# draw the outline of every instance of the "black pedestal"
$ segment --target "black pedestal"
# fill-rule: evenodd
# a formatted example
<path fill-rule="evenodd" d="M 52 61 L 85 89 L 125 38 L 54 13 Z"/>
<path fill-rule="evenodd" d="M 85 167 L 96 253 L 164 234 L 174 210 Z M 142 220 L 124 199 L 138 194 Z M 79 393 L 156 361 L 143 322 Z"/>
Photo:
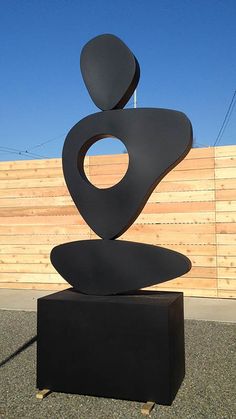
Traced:
<path fill-rule="evenodd" d="M 183 380 L 185 371 L 184 342 L 183 293 L 140 291 L 131 295 L 109 296 L 87 296 L 76 292 L 71 289 L 38 299 L 38 336 L 37 359 L 37 387 L 41 389 L 45 388 L 54 391 L 140 401 L 153 401 L 160 404 L 171 404 Z"/>

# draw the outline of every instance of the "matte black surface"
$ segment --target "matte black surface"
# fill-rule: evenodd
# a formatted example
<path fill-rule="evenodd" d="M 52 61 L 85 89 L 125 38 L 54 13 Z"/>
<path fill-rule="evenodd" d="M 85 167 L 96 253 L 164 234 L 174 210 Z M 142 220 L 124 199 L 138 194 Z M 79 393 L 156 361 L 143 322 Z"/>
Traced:
<path fill-rule="evenodd" d="M 120 39 L 113 35 L 109 34 L 104 34 L 91 39 L 83 48 L 81 54 L 81 71 L 85 84 L 94 103 L 102 110 L 107 110 L 117 108 L 123 108 L 132 95 L 138 83 L 140 74 L 138 62 L 130 50 Z"/>
<path fill-rule="evenodd" d="M 118 237 L 127 230 L 141 212 L 148 198 L 156 186 L 167 173 L 186 156 L 192 146 L 192 129 L 190 121 L 183 113 L 171 110 L 159 109 L 140 109 L 132 109 L 105 111 L 88 116 L 75 125 L 69 133 L 65 141 L 63 151 L 63 170 L 67 186 L 76 206 L 87 223 L 99 236 L 105 239 L 113 239 Z M 106 189 L 98 189 L 89 182 L 84 172 L 84 157 L 89 147 L 98 139 L 108 136 L 113 136 L 122 140 L 127 149 L 129 156 L 129 167 L 123 179 L 113 187 Z"/>
<path fill-rule="evenodd" d="M 152 245 L 116 240 L 88 240 L 72 242 L 60 245 L 54 248 L 51 253 L 51 261 L 53 265 L 63 278 L 77 290 L 87 294 L 104 295 L 115 294 L 146 287 L 166 281 L 180 276 L 188 272 L 191 267 L 191 263 L 189 259 L 180 253 L 167 249 Z"/>
<path fill-rule="evenodd" d="M 183 293 L 138 292 L 133 295 L 128 295 L 108 297 L 87 296 L 67 290 L 38 299 L 37 387 L 41 389 L 46 388 L 55 391 L 141 401 L 151 400 L 161 404 L 171 404 L 183 379 L 185 370 L 184 351 L 183 302 Z"/>

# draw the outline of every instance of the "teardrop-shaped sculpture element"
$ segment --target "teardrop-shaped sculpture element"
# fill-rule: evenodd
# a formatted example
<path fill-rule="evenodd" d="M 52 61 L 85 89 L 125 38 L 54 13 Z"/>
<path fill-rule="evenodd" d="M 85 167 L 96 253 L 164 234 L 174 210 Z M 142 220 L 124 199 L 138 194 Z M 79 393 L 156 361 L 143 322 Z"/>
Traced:
<path fill-rule="evenodd" d="M 63 151 L 63 170 L 67 186 L 76 206 L 87 223 L 102 239 L 115 239 L 125 232 L 141 212 L 150 195 L 156 186 L 167 173 L 185 157 L 192 145 L 192 129 L 190 121 L 183 113 L 171 110 L 146 108 L 148 109 L 137 108 L 139 109 L 130 109 L 106 111 L 90 115 L 79 122 L 70 131 L 65 141 Z M 112 136 L 119 138 L 124 143 L 129 155 L 129 166 L 126 174 L 119 183 L 109 189 L 98 189 L 89 182 L 84 172 L 84 158 L 87 151 L 92 144 L 99 139 Z"/>

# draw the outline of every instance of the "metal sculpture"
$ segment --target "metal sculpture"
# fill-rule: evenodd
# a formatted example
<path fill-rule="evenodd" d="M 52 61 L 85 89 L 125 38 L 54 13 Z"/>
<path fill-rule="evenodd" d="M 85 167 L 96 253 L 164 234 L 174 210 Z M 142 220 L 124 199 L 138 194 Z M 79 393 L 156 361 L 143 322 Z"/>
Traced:
<path fill-rule="evenodd" d="M 89 294 L 104 295 L 115 294 L 137 289 L 173 279 L 189 271 L 191 264 L 187 257 L 174 251 L 150 245 L 115 240 L 127 230 L 139 215 L 154 189 L 164 176 L 186 156 L 192 146 L 192 129 L 190 121 L 183 113 L 172 110 L 150 108 L 122 109 L 133 93 L 139 81 L 139 66 L 137 60 L 125 44 L 114 35 L 101 35 L 88 42 L 83 49 L 81 55 L 81 71 L 88 90 L 94 102 L 103 111 L 88 116 L 74 126 L 67 135 L 64 145 L 62 158 L 65 181 L 76 206 L 87 223 L 103 240 L 81 241 L 63 244 L 54 248 L 51 253 L 51 261 L 59 273 L 78 291 Z M 127 172 L 121 181 L 113 187 L 101 190 L 90 183 L 84 172 L 84 159 L 87 151 L 93 143 L 102 138 L 112 136 L 121 139 L 126 147 L 129 155 L 129 164 Z"/>
<path fill-rule="evenodd" d="M 187 272 L 191 266 L 189 259 L 180 253 L 152 245 L 116 240 L 137 218 L 155 187 L 168 172 L 185 157 L 192 144 L 192 129 L 188 118 L 180 112 L 162 109 L 122 109 L 132 94 L 139 80 L 139 67 L 136 58 L 123 42 L 113 35 L 102 35 L 91 40 L 84 48 L 81 55 L 81 69 L 85 83 L 92 98 L 102 111 L 86 117 L 72 128 L 65 141 L 62 158 L 64 175 L 70 193 L 78 209 L 89 225 L 102 239 L 65 243 L 54 248 L 51 253 L 51 260 L 54 266 L 73 288 L 40 298 L 38 302 L 37 385 L 39 389 L 141 401 L 151 400 L 163 404 L 171 404 L 185 375 L 183 293 L 147 291 L 137 289 L 170 280 Z M 107 136 L 114 136 L 123 140 L 129 155 L 129 166 L 125 176 L 118 184 L 110 188 L 101 190 L 90 183 L 84 172 L 84 158 L 88 149 L 96 140 Z"/>

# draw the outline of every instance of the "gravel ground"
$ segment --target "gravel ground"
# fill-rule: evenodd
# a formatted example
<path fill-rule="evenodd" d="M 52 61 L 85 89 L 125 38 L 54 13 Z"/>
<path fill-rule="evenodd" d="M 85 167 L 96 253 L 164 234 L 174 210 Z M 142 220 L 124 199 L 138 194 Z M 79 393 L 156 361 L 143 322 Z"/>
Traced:
<path fill-rule="evenodd" d="M 171 407 L 156 405 L 149 418 L 182 419 L 199 418 L 216 419 L 220 418 L 231 419 L 236 418 L 235 394 L 235 348 L 236 324 L 186 320 L 185 325 L 186 347 L 186 377 Z M 57 393 L 52 393 L 42 401 L 36 399 L 35 378 L 36 362 L 36 342 L 4 364 L 0 369 L 0 417 L 6 419 L 20 418 L 45 419 L 57 419 L 61 418 L 72 419 L 118 419 L 141 418 L 141 403 Z M 7 358 L 19 348 L 36 335 L 36 313 L 31 312 L 9 311 L 0 310 L 0 334 L 1 338 L 0 351 L 0 362 Z"/>

